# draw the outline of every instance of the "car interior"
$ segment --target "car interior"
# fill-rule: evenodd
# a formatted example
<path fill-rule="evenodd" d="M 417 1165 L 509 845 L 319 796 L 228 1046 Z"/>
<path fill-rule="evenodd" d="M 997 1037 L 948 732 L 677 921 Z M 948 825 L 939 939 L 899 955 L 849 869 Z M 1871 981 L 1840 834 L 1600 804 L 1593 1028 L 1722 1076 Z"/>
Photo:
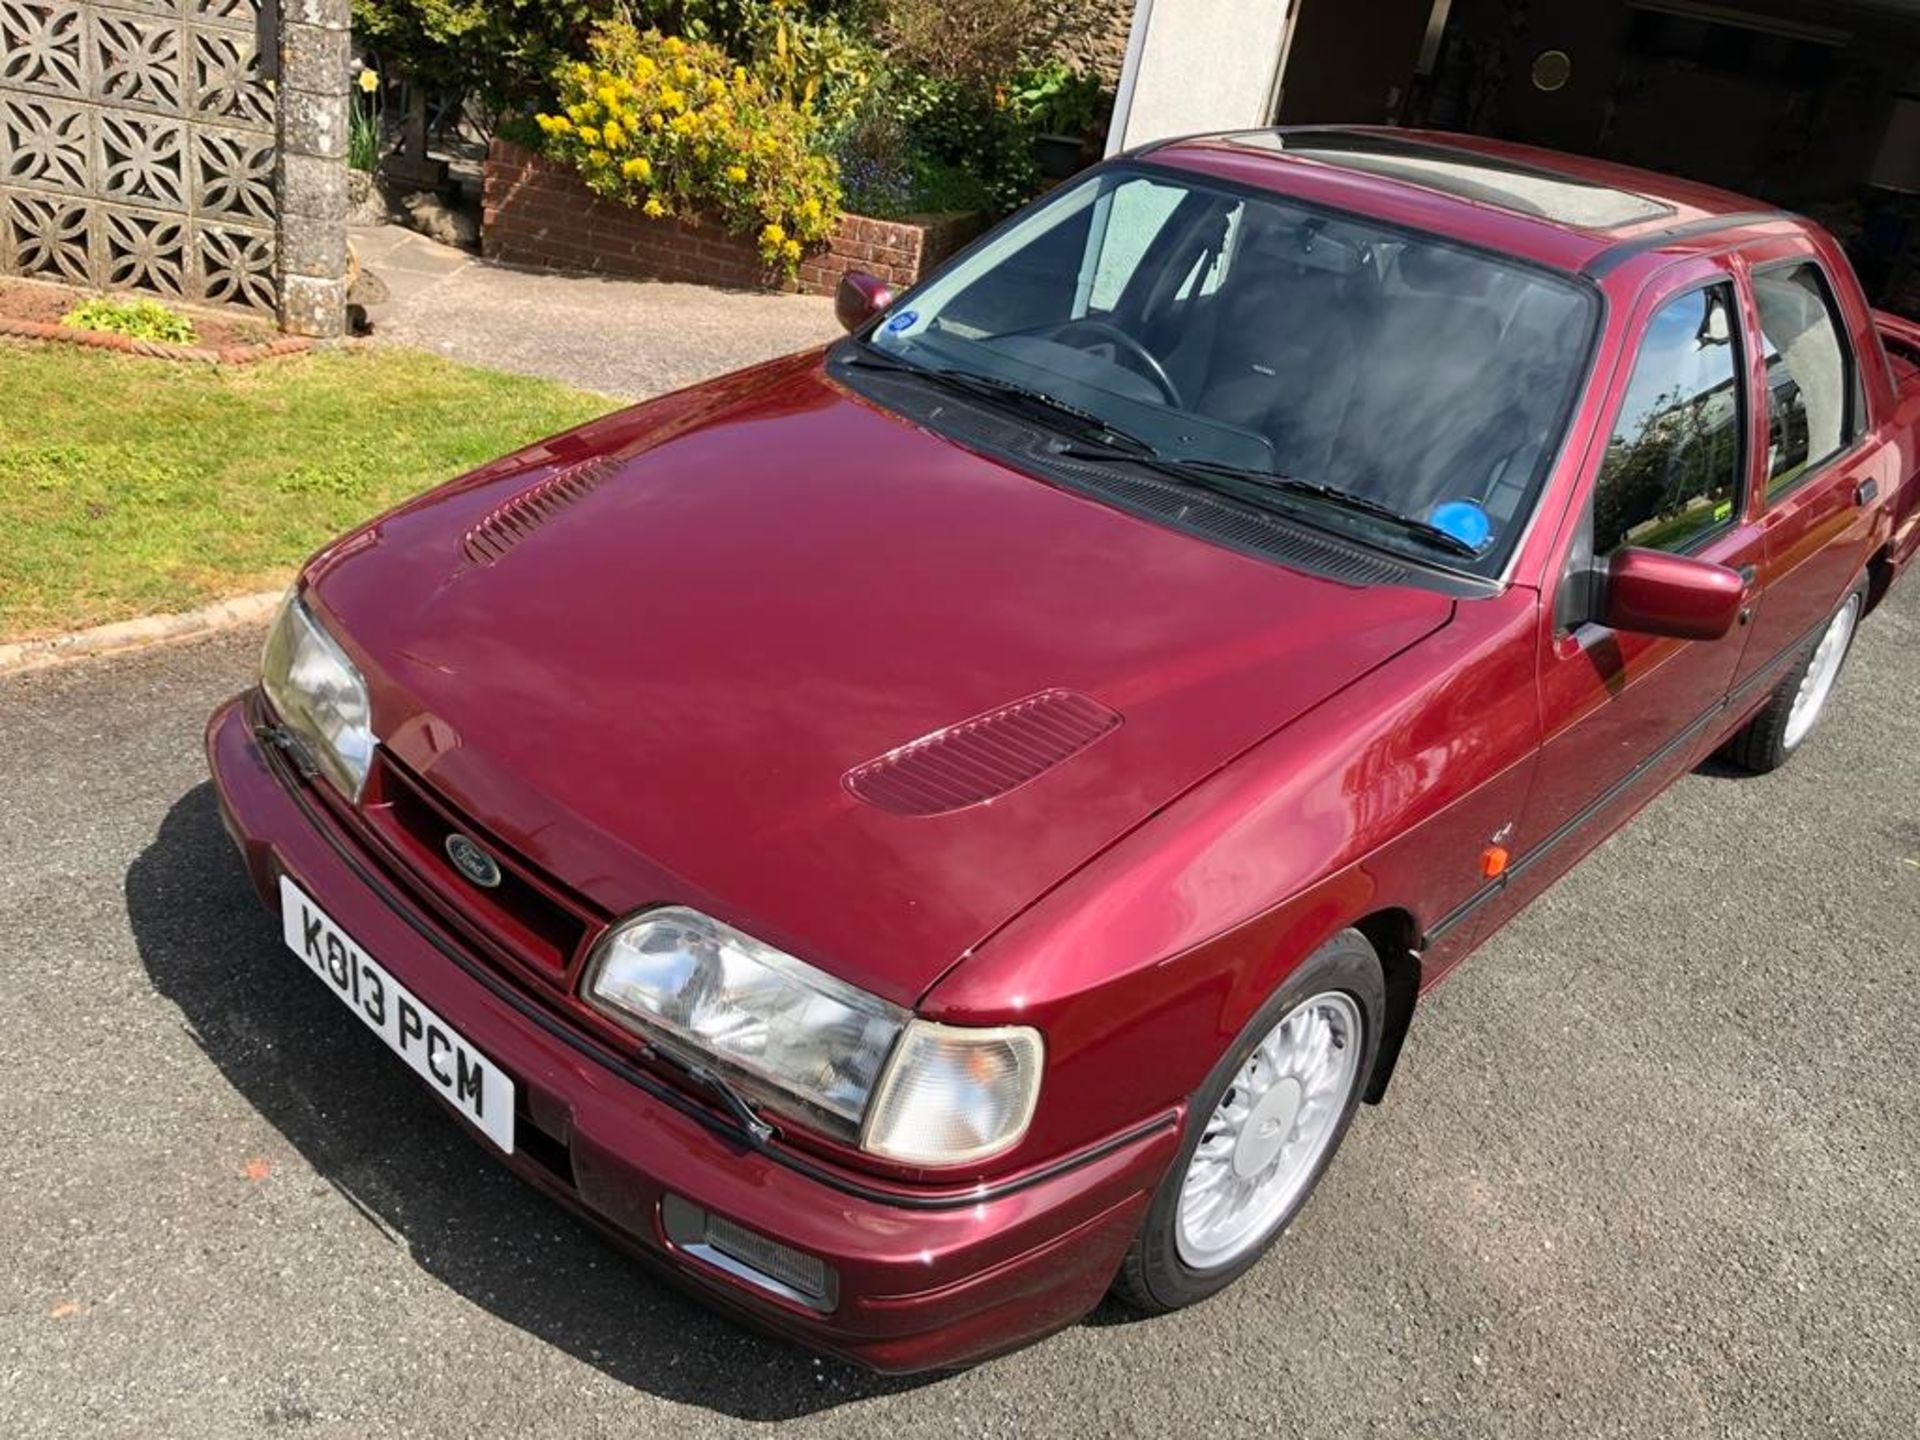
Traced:
<path fill-rule="evenodd" d="M 1341 487 L 1418 515 L 1450 501 L 1470 501 L 1485 511 L 1496 536 L 1520 515 L 1546 449 L 1560 431 L 1571 375 L 1587 339 L 1589 310 L 1573 287 L 1457 247 L 1273 201 L 1134 178 L 1119 182 L 1104 227 L 1093 221 L 1091 205 L 1004 258 L 950 298 L 935 326 L 1135 401 L 1147 400 L 1265 436 L 1277 473 Z M 1081 277 L 1076 288 L 1059 283 L 1063 270 Z"/>

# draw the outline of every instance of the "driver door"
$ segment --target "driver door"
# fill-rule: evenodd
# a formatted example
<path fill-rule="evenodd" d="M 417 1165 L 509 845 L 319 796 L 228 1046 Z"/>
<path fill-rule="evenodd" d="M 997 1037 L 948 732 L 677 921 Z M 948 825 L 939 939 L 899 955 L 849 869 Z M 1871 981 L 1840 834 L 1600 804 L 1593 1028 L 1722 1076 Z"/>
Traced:
<path fill-rule="evenodd" d="M 1748 399 L 1749 365 L 1734 278 L 1718 261 L 1699 261 L 1670 272 L 1637 306 L 1638 341 L 1628 378 L 1618 386 L 1604 445 L 1593 456 L 1561 577 L 1543 612 L 1539 661 L 1543 746 L 1520 837 L 1512 843 L 1514 879 L 1500 909 L 1515 910 L 1562 873 L 1672 778 L 1692 766 L 1712 738 L 1751 632 L 1759 596 L 1751 589 L 1739 623 L 1720 640 L 1682 640 L 1611 629 L 1593 619 L 1608 556 L 1626 545 L 1694 556 L 1740 572 L 1752 586 L 1765 556 L 1751 475 L 1754 419 Z"/>

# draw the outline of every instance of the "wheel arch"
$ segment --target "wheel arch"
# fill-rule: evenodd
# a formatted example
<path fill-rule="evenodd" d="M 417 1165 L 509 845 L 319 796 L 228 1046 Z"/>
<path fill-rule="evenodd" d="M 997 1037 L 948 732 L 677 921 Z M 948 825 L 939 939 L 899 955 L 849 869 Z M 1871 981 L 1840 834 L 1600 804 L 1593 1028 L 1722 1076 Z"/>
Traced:
<path fill-rule="evenodd" d="M 1417 950 L 1421 930 L 1415 917 L 1405 909 L 1394 907 L 1371 912 L 1351 924 L 1370 942 L 1380 961 L 1385 984 L 1386 1010 L 1381 1038 L 1370 1075 L 1365 1080 L 1362 1096 L 1366 1103 L 1377 1104 L 1383 1099 L 1416 1008 L 1422 977 L 1422 964 Z"/>
<path fill-rule="evenodd" d="M 1867 595 L 1862 617 L 1874 611 L 1888 592 L 1894 577 L 1892 554 L 1892 542 L 1888 541 L 1867 561 L 1864 572 L 1867 584 Z"/>

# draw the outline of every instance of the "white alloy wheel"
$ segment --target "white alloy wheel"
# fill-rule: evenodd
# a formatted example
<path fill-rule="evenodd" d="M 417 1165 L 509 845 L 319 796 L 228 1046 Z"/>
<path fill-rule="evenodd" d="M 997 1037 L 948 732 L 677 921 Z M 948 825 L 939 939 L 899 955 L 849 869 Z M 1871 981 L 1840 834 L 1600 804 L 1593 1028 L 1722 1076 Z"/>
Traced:
<path fill-rule="evenodd" d="M 1782 742 L 1786 750 L 1794 749 L 1811 730 L 1824 710 L 1848 650 L 1861 611 L 1862 599 L 1856 591 L 1834 616 L 1821 638 L 1802 678 L 1789 711 Z"/>
<path fill-rule="evenodd" d="M 1212 1113 L 1182 1181 L 1174 1227 L 1180 1261 L 1203 1272 L 1230 1265 L 1265 1242 L 1298 1202 L 1340 1134 L 1341 1121 L 1359 1079 L 1362 1021 L 1358 1003 L 1342 990 L 1318 993 L 1288 1011 L 1250 1053 Z"/>

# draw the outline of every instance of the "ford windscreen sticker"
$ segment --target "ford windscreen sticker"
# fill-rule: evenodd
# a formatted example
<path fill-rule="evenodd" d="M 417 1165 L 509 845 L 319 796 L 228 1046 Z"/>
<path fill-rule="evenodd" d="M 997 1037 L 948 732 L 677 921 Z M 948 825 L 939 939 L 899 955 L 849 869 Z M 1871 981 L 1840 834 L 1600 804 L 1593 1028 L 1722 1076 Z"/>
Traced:
<path fill-rule="evenodd" d="M 892 317 L 886 322 L 885 329 L 887 333 L 896 335 L 903 334 L 911 329 L 917 324 L 919 317 L 916 310 L 906 310 Z"/>

